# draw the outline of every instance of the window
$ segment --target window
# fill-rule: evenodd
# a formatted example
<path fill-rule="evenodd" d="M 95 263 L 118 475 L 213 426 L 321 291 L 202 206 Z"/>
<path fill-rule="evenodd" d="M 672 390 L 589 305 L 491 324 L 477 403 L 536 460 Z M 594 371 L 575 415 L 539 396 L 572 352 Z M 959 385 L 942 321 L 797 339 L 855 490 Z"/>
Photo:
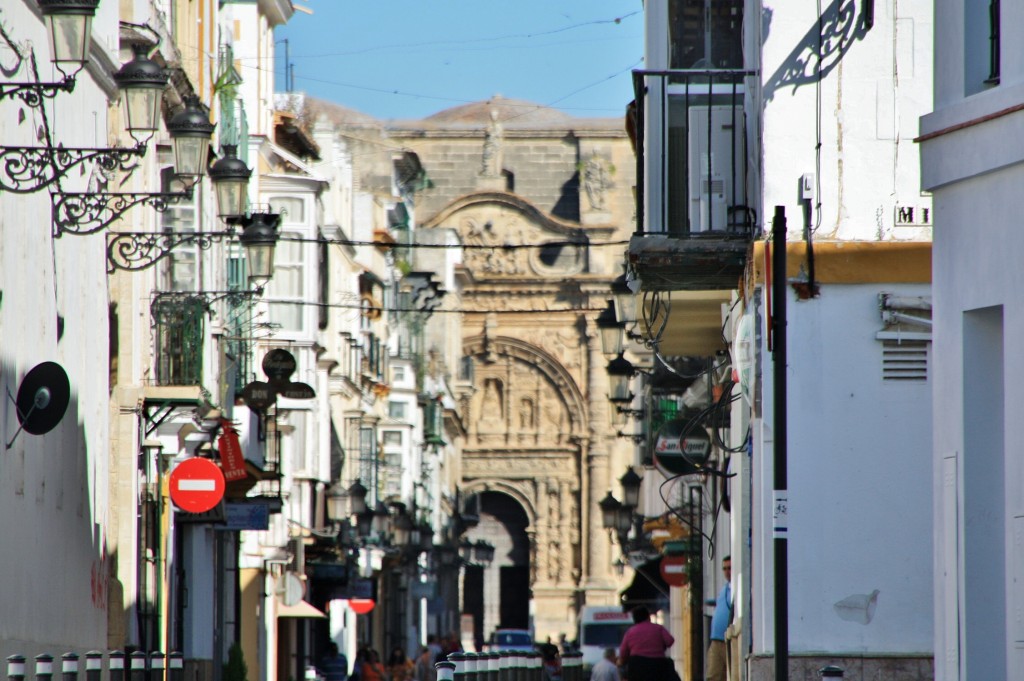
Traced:
<path fill-rule="evenodd" d="M 270 321 L 286 331 L 302 331 L 305 294 L 304 270 L 302 257 L 304 244 L 295 240 L 299 235 L 293 232 L 284 233 L 276 246 L 274 276 L 270 283 L 271 299 L 277 301 L 269 304 Z"/>
<path fill-rule="evenodd" d="M 407 406 L 405 402 L 389 401 L 388 406 L 388 411 L 389 417 L 399 420 L 405 420 L 407 417 Z"/>
<path fill-rule="evenodd" d="M 397 384 L 404 383 L 405 379 L 405 367 L 393 367 L 392 374 L 394 383 Z"/>
<path fill-rule="evenodd" d="M 269 201 L 272 212 L 281 214 L 283 223 L 305 223 L 305 202 L 302 198 L 294 197 L 272 197 Z"/>
<path fill-rule="evenodd" d="M 742 44 L 743 0 L 672 0 L 669 5 L 670 69 L 739 69 L 743 67 Z"/>
<path fill-rule="evenodd" d="M 181 244 L 173 249 L 167 257 L 163 285 L 166 290 L 175 291 L 196 291 L 201 289 L 199 248 L 193 244 Z M 197 223 L 196 198 L 199 192 L 195 192 L 192 200 L 184 199 L 169 204 L 165 212 L 159 213 L 159 231 L 177 233 L 197 231 Z M 160 147 L 158 153 L 158 164 L 165 168 L 173 167 L 174 159 L 171 147 Z M 180 192 L 184 188 L 172 185 L 161 188 L 163 191 Z"/>
<path fill-rule="evenodd" d="M 185 294 L 165 294 L 159 294 L 152 304 L 151 311 L 154 326 L 156 377 L 157 385 L 199 385 L 202 381 L 203 331 L 206 306 L 203 299 Z"/>
<path fill-rule="evenodd" d="M 402 444 L 402 431 L 383 431 L 383 444 L 386 446 L 396 446 L 400 447 Z"/>

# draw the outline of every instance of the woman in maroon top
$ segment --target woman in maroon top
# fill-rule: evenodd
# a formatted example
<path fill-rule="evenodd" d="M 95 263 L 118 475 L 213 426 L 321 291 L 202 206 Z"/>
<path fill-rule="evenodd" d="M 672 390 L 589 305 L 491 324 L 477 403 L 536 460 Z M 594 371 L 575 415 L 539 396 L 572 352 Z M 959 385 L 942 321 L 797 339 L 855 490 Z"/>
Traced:
<path fill-rule="evenodd" d="M 674 644 L 674 637 L 661 625 L 650 621 L 650 611 L 644 606 L 638 606 L 631 611 L 634 624 L 624 634 L 620 647 L 619 665 L 626 669 L 626 677 L 631 681 L 674 681 L 678 679 L 671 659 L 666 656 L 666 650 Z"/>

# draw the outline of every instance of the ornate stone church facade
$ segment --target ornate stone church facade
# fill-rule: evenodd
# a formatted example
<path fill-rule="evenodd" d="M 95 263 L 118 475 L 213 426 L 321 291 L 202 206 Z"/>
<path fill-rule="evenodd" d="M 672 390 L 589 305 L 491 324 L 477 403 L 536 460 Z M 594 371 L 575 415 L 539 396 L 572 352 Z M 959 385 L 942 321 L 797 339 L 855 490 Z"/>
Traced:
<path fill-rule="evenodd" d="M 461 461 L 461 494 L 477 500 L 481 521 L 469 538 L 488 540 L 498 548 L 492 565 L 465 574 L 464 609 L 475 616 L 478 639 L 499 627 L 533 626 L 537 639 L 575 638 L 577 609 L 585 604 L 617 604 L 624 581 L 613 568 L 620 555 L 601 526 L 599 503 L 633 460 L 632 443 L 616 436 L 611 424 L 606 357 L 602 354 L 595 319 L 610 297 L 610 283 L 622 273 L 624 246 L 634 228 L 634 158 L 623 118 L 577 118 L 536 104 L 498 97 L 450 109 L 421 120 L 384 122 L 375 143 L 416 153 L 431 183 L 416 195 L 416 229 L 454 232 L 463 248 L 458 295 L 462 312 L 462 363 L 467 389 L 458 397 L 466 432 Z"/>

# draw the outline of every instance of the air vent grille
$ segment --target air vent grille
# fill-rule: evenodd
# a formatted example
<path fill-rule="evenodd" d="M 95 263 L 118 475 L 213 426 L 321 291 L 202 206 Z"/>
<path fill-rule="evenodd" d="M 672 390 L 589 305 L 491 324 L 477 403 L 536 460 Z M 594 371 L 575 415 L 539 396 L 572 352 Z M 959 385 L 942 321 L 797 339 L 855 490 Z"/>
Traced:
<path fill-rule="evenodd" d="M 929 342 L 921 340 L 883 340 L 882 345 L 882 358 L 883 380 L 908 381 L 925 381 L 928 377 Z"/>

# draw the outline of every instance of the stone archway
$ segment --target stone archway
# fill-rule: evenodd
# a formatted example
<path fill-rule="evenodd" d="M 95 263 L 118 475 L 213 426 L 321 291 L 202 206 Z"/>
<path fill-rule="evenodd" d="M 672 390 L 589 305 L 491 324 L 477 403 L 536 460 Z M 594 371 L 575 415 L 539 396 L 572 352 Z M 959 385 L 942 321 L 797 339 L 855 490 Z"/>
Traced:
<path fill-rule="evenodd" d="M 583 567 L 581 489 L 587 446 L 586 403 L 572 375 L 551 353 L 526 341 L 505 336 L 489 337 L 485 335 L 464 340 L 464 354 L 473 360 L 475 393 L 466 397 L 462 413 L 468 414 L 466 442 L 463 451 L 462 490 L 498 504 L 497 497 L 504 497 L 521 509 L 529 552 L 525 575 L 520 569 L 522 565 L 507 566 L 504 578 L 499 572 L 485 574 L 484 588 L 491 599 L 484 609 L 484 626 L 492 628 L 501 624 L 501 613 L 520 619 L 504 603 L 515 595 L 506 591 L 528 587 L 528 593 L 518 595 L 523 601 L 532 597 L 530 620 L 539 638 L 571 632 L 575 604 Z M 503 578 L 505 589 L 494 588 Z"/>

